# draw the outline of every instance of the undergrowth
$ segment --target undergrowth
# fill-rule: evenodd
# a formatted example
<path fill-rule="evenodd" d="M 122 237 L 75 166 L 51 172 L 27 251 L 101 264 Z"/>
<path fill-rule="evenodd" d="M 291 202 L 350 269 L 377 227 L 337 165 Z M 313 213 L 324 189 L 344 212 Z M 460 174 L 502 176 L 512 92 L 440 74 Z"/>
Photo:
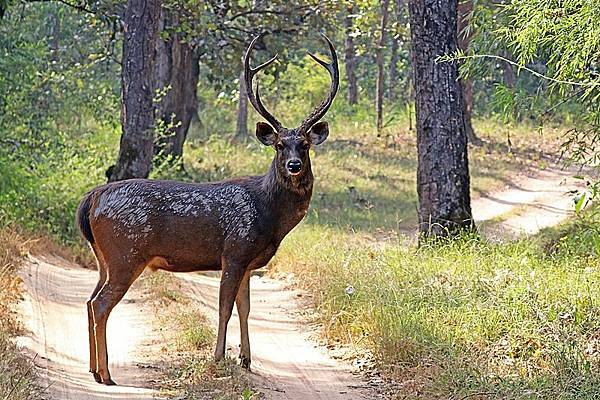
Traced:
<path fill-rule="evenodd" d="M 20 288 L 21 280 L 16 274 L 16 269 L 19 265 L 23 256 L 23 243 L 25 239 L 18 234 L 14 229 L 0 226 L 0 398 L 14 400 L 33 400 L 41 398 L 41 393 L 35 382 L 36 376 L 32 361 L 18 351 L 13 339 L 20 331 L 15 310 L 15 306 L 20 297 Z"/>

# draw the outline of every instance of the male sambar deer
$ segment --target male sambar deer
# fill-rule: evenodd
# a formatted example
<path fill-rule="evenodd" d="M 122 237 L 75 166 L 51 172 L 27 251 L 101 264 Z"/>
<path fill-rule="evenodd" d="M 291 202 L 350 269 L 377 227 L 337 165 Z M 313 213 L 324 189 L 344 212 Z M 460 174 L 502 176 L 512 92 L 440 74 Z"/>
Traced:
<path fill-rule="evenodd" d="M 255 95 L 252 83 L 254 76 L 274 61 L 277 56 L 255 68 L 249 67 L 250 55 L 260 35 L 251 42 L 244 57 L 245 84 L 250 102 L 267 123 L 257 122 L 256 135 L 261 144 L 275 147 L 276 154 L 268 172 L 264 175 L 200 184 L 140 179 L 115 182 L 95 188 L 84 196 L 77 211 L 77 221 L 82 234 L 90 244 L 98 262 L 99 280 L 87 303 L 90 352 L 90 370 L 98 383 L 114 384 L 109 373 L 106 337 L 106 325 L 110 312 L 146 267 L 175 272 L 221 270 L 218 334 L 214 356 L 217 361 L 225 356 L 227 326 L 235 302 L 239 313 L 241 336 L 240 358 L 242 366 L 249 368 L 251 360 L 247 320 L 250 311 L 249 280 L 251 271 L 266 265 L 275 253 L 282 240 L 306 215 L 312 194 L 313 180 L 309 155 L 310 146 L 322 143 L 328 136 L 328 122 L 319 122 L 331 105 L 339 86 L 339 73 L 336 52 L 330 40 L 323 34 L 331 53 L 331 63 L 327 63 L 310 53 L 311 57 L 330 72 L 331 84 L 327 98 L 295 129 L 285 128 L 262 104 L 257 86 Z"/>

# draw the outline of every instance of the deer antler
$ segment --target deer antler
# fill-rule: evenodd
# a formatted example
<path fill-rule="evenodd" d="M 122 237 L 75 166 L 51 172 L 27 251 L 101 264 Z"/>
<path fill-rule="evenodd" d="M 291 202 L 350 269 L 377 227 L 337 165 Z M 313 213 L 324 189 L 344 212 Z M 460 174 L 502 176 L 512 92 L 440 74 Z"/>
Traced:
<path fill-rule="evenodd" d="M 330 91 L 328 97 L 318 106 L 315 109 L 300 125 L 299 130 L 304 132 L 309 129 L 325 115 L 331 105 L 339 87 L 339 71 L 337 55 L 333 44 L 325 34 L 321 33 L 321 34 L 328 44 L 331 54 L 331 63 L 327 63 L 311 53 L 308 53 L 316 62 L 322 66 L 329 72 L 331 79 Z"/>
<path fill-rule="evenodd" d="M 276 60 L 277 55 L 255 68 L 251 68 L 249 63 L 250 61 L 250 54 L 254 47 L 257 41 L 263 37 L 266 33 L 261 33 L 260 35 L 253 39 L 248 48 L 244 57 L 244 76 L 247 94 L 251 103 L 258 113 L 270 123 L 276 131 L 279 131 L 282 127 L 281 123 L 269 112 L 265 108 L 260 99 L 259 90 L 257 81 L 256 90 L 256 96 L 254 93 L 252 85 L 252 80 L 257 73 L 271 64 Z"/>

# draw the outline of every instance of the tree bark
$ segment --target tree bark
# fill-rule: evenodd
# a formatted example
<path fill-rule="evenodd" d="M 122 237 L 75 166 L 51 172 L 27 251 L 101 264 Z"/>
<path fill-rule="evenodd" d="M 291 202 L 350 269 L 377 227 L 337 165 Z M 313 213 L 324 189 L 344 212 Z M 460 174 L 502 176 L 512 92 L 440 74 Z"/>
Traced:
<path fill-rule="evenodd" d="M 353 19 L 352 15 L 354 12 L 354 6 L 349 6 L 347 10 L 347 14 L 344 21 L 345 27 L 345 61 L 346 79 L 348 83 L 348 102 L 350 105 L 354 105 L 358 103 L 358 87 L 356 73 L 356 56 L 354 43 L 354 39 L 351 35 L 353 30 Z"/>
<path fill-rule="evenodd" d="M 389 0 L 381 0 L 381 14 L 380 35 L 376 51 L 377 76 L 376 91 L 376 128 L 379 135 L 381 133 L 383 126 L 383 114 L 384 84 L 385 73 L 384 68 L 384 52 L 387 35 L 387 23 L 389 11 Z"/>
<path fill-rule="evenodd" d="M 198 104 L 196 93 L 199 75 L 198 64 L 198 58 L 191 44 L 185 41 L 181 34 L 174 32 L 169 32 L 170 27 L 179 25 L 177 17 L 166 12 L 161 19 L 160 30 L 169 35 L 166 39 L 160 38 L 156 42 L 157 60 L 155 69 L 156 79 L 156 89 L 164 94 L 156 106 L 156 116 L 161 119 L 163 124 L 166 128 L 156 140 L 154 152 L 162 159 L 178 162 L 183 154 L 183 147 L 191 121 L 197 112 Z"/>
<path fill-rule="evenodd" d="M 145 178 L 149 175 L 153 153 L 153 137 L 154 121 L 153 90 L 155 86 L 153 78 L 156 59 L 156 53 L 155 46 L 158 34 L 161 4 L 161 0 L 128 0 L 123 21 L 124 27 L 122 66 L 122 90 L 121 113 L 122 134 L 118 159 L 116 165 L 111 170 L 110 181 L 114 181 L 133 178 Z"/>
<path fill-rule="evenodd" d="M 248 101 L 243 71 L 241 71 L 239 79 L 239 92 L 238 109 L 237 116 L 236 131 L 233 140 L 239 142 L 246 140 L 248 136 L 247 120 L 248 118 Z"/>
<path fill-rule="evenodd" d="M 457 63 L 436 63 L 436 58 L 445 54 L 453 54 L 457 48 L 457 0 L 409 0 L 413 75 L 415 98 L 418 159 L 417 186 L 419 202 L 419 231 L 422 237 L 453 235 L 463 229 L 474 228 L 470 203 L 470 190 L 465 119 L 462 103 L 462 92 L 458 79 L 458 67 Z"/>
<path fill-rule="evenodd" d="M 516 86 L 516 82 L 517 78 L 512 65 L 505 61 L 500 61 L 503 69 L 503 85 L 509 88 L 513 88 Z M 503 57 L 510 59 L 509 53 L 504 53 Z"/>
<path fill-rule="evenodd" d="M 389 77 L 388 92 L 388 100 L 392 101 L 396 100 L 398 73 L 397 67 L 398 59 L 399 42 L 398 38 L 394 37 L 392 43 L 390 63 Z"/>
<path fill-rule="evenodd" d="M 466 53 L 472 38 L 472 32 L 469 32 L 467 28 L 469 23 L 473 9 L 473 4 L 472 0 L 458 0 L 458 46 L 460 50 Z M 461 78 L 460 81 L 463 94 L 464 108 L 465 118 L 467 137 L 470 143 L 476 145 L 481 143 L 481 141 L 477 136 L 472 125 L 473 91 L 473 81 L 469 78 Z"/>
<path fill-rule="evenodd" d="M 394 37 L 392 44 L 390 66 L 389 78 L 388 93 L 388 97 L 390 101 L 396 101 L 398 94 L 398 70 L 397 66 L 399 58 L 399 49 L 400 41 L 398 37 Z M 395 7 L 396 23 L 401 26 L 404 22 L 403 14 L 404 6 L 404 0 L 395 0 Z"/>

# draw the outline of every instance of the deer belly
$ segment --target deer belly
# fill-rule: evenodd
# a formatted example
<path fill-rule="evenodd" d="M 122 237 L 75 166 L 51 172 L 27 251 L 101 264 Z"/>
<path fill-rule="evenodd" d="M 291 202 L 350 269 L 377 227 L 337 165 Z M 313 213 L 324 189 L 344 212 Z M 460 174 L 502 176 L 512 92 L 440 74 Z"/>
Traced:
<path fill-rule="evenodd" d="M 184 272 L 199 270 L 221 269 L 221 257 L 223 250 L 223 237 L 217 225 L 210 221 L 195 220 L 175 218 L 169 221 L 164 221 L 163 225 L 155 228 L 156 232 L 148 237 L 146 257 L 162 256 L 168 263 L 159 267 L 161 269 Z"/>

